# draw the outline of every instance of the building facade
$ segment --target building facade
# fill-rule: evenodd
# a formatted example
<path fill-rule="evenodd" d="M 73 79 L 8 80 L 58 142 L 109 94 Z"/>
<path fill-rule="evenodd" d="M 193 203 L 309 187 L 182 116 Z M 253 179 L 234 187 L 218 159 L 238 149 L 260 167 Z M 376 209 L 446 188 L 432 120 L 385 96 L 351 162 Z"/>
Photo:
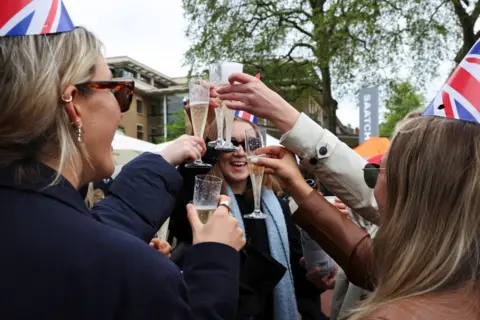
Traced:
<path fill-rule="evenodd" d="M 119 126 L 119 130 L 123 131 L 127 136 L 154 143 L 162 143 L 168 139 L 168 124 L 174 121 L 174 116 L 178 110 L 183 110 L 183 100 L 188 94 L 187 78 L 171 78 L 129 57 L 123 56 L 107 58 L 106 60 L 112 71 L 115 80 L 135 80 L 135 91 L 133 100 L 129 111 L 124 114 Z"/>

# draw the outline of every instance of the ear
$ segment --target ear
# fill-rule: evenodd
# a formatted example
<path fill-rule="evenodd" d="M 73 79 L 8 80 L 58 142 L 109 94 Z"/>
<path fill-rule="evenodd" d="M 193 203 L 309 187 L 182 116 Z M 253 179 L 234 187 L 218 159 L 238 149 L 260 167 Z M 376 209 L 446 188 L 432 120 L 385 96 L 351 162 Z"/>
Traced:
<path fill-rule="evenodd" d="M 81 122 L 82 117 L 80 108 L 74 104 L 78 91 L 75 86 L 71 85 L 68 85 L 63 92 L 61 99 L 63 100 L 65 110 L 71 122 L 72 123 L 76 123 Z"/>

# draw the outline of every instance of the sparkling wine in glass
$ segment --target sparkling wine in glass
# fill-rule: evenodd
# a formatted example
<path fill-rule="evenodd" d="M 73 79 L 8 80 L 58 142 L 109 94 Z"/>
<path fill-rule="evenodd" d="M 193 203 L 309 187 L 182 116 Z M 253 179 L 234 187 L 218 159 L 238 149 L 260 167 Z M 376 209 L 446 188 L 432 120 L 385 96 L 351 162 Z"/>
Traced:
<path fill-rule="evenodd" d="M 193 204 L 195 205 L 199 218 L 202 223 L 206 224 L 213 213 L 217 208 L 222 184 L 222 179 L 211 175 L 197 175 L 195 178 L 195 182 Z"/>
<path fill-rule="evenodd" d="M 210 86 L 207 81 L 199 80 L 194 80 L 190 82 L 189 94 L 190 102 L 190 108 L 192 125 L 195 136 L 203 139 L 204 132 L 208 115 L 209 105 L 210 90 Z M 201 157 L 200 157 L 192 163 L 186 165 L 185 168 L 211 168 L 212 166 L 208 164 L 202 162 Z"/>
<path fill-rule="evenodd" d="M 264 219 L 268 216 L 261 212 L 261 197 L 264 174 L 264 167 L 256 164 L 256 161 L 251 161 L 266 155 L 257 154 L 256 150 L 265 147 L 266 130 L 257 128 L 255 129 L 249 129 L 245 131 L 245 150 L 247 157 L 247 162 L 249 170 L 252 186 L 254 198 L 254 211 L 251 213 L 244 216 L 244 218 L 257 219 Z"/>

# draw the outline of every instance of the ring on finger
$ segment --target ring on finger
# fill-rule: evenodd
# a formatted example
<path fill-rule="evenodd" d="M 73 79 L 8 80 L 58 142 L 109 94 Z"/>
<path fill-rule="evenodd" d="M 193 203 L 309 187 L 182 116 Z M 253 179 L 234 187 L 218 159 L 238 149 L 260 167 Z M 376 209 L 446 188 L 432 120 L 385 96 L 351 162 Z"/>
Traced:
<path fill-rule="evenodd" d="M 229 200 L 221 200 L 218 206 L 220 207 L 221 206 L 225 206 L 223 207 L 227 208 L 228 212 L 231 212 L 231 201 Z"/>

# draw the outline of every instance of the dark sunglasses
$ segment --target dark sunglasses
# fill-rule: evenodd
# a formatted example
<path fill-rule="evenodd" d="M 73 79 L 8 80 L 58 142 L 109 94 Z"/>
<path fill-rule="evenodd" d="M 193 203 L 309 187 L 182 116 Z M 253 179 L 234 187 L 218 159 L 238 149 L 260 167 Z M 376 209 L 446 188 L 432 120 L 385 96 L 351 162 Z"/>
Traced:
<path fill-rule="evenodd" d="M 119 106 L 122 113 L 129 111 L 130 106 L 133 99 L 134 90 L 135 86 L 134 81 L 92 81 L 74 85 L 80 90 L 88 88 L 93 89 L 107 89 L 111 90 L 117 101 Z"/>
<path fill-rule="evenodd" d="M 366 184 L 369 188 L 374 189 L 381 169 L 379 165 L 374 164 L 370 163 L 367 163 L 363 169 L 364 175 L 364 179 Z"/>
<path fill-rule="evenodd" d="M 246 150 L 245 143 L 244 139 L 243 141 L 239 141 L 234 138 L 231 138 L 231 143 L 236 147 L 242 146 L 243 150 Z"/>

